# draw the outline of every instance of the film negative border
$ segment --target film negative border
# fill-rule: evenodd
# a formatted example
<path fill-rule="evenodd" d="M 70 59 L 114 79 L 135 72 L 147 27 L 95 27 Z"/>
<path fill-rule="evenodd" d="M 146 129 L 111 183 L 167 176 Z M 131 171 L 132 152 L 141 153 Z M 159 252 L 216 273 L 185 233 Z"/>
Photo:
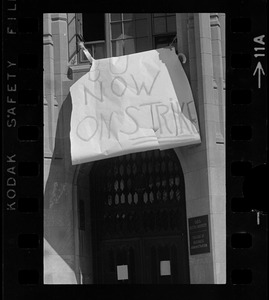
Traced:
<path fill-rule="evenodd" d="M 2 205 L 3 211 L 5 298 L 10 299 L 24 298 L 31 299 L 45 299 L 54 293 L 63 297 L 89 294 L 89 287 L 68 287 L 43 285 L 43 101 L 42 88 L 43 90 L 42 66 L 43 62 L 42 9 L 31 0 L 28 5 L 24 2 L 5 0 L 4 5 L 4 38 L 3 73 L 7 75 L 3 79 L 3 111 L 2 116 L 3 134 Z M 219 286 L 200 286 L 180 287 L 179 290 L 192 296 L 199 296 L 201 292 L 207 299 L 227 299 L 227 295 L 233 295 L 234 299 L 244 297 L 244 299 L 263 299 L 265 291 L 264 271 L 264 263 L 267 259 L 267 240 L 266 236 L 267 218 L 262 204 L 256 201 L 252 195 L 243 192 L 246 187 L 245 181 L 263 188 L 260 175 L 253 170 L 265 164 L 266 160 L 266 91 L 265 79 L 267 75 L 266 65 L 267 57 L 267 39 L 265 5 L 263 1 L 242 1 L 241 6 L 235 4 L 235 13 L 227 8 L 229 1 L 223 8 L 226 14 L 227 42 L 227 73 L 228 79 L 226 92 L 227 110 L 227 125 L 226 129 L 227 143 L 227 284 Z M 142 290 L 148 296 L 158 294 L 169 297 L 178 287 L 166 291 L 157 286 L 154 293 L 148 288 L 138 289 L 122 287 L 122 295 L 139 296 Z M 95 287 L 101 297 L 106 294 L 101 288 Z M 31 10 L 30 5 L 39 12 L 38 17 Z M 116 287 L 111 287 L 111 291 L 117 292 Z"/>
<path fill-rule="evenodd" d="M 2 82 L 3 90 L 2 120 L 3 132 L 2 139 L 3 151 L 2 155 L 3 167 L 2 172 L 3 184 L 2 195 L 4 251 L 4 271 L 5 289 L 4 298 L 14 299 L 18 298 L 22 285 L 26 288 L 32 285 L 38 285 L 42 283 L 42 275 L 40 271 L 43 267 L 40 259 L 43 254 L 42 225 L 43 213 L 41 192 L 43 188 L 43 166 L 42 161 L 43 145 L 42 75 L 42 43 L 42 25 L 34 13 L 26 15 L 21 10 L 22 3 L 18 1 L 3 1 L 3 35 L 2 39 L 4 50 L 2 58 L 3 76 Z"/>
<path fill-rule="evenodd" d="M 267 247 L 266 233 L 267 219 L 265 203 L 259 195 L 266 190 L 264 178 L 266 170 L 266 150 L 267 146 L 266 137 L 266 86 L 263 67 L 266 63 L 265 53 L 266 37 L 265 23 L 259 22 L 258 14 L 253 11 L 244 10 L 240 13 L 231 13 L 230 18 L 230 31 L 227 42 L 227 71 L 230 71 L 230 96 L 226 99 L 231 101 L 227 107 L 227 134 L 231 134 L 227 142 L 227 185 L 231 188 L 227 188 L 227 256 L 231 263 L 227 265 L 227 284 L 242 286 L 249 292 L 248 297 L 259 298 L 265 297 L 266 284 L 261 275 L 262 264 L 266 261 L 266 253 L 260 249 Z M 262 290 L 254 290 L 257 286 Z M 255 191 L 250 188 L 256 186 Z"/>

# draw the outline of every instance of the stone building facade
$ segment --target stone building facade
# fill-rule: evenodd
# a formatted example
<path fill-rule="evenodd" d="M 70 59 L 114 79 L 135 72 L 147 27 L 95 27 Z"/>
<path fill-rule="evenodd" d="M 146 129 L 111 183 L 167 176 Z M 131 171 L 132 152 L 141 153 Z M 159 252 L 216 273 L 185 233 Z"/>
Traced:
<path fill-rule="evenodd" d="M 220 13 L 134 14 L 103 14 L 47 13 L 44 17 L 44 172 L 44 284 L 132 283 L 177 283 L 206 284 L 226 282 L 226 240 L 225 131 L 225 15 Z M 70 155 L 70 116 L 72 108 L 69 91 L 71 85 L 89 70 L 89 64 L 78 47 L 78 34 L 84 37 L 86 46 L 96 59 L 133 53 L 171 45 L 175 47 L 178 53 L 183 53 L 186 58 L 183 68 L 189 80 L 195 102 L 201 137 L 201 144 L 181 147 L 165 151 L 154 151 L 72 166 Z M 197 224 L 203 224 L 205 230 L 200 243 L 193 231 Z M 208 240 L 204 251 L 195 250 L 195 244 L 201 245 Z M 144 167 L 145 171 L 141 179 L 138 175 Z M 104 218 L 109 215 L 110 220 L 107 224 Z M 151 184 L 145 185 L 145 180 Z"/>

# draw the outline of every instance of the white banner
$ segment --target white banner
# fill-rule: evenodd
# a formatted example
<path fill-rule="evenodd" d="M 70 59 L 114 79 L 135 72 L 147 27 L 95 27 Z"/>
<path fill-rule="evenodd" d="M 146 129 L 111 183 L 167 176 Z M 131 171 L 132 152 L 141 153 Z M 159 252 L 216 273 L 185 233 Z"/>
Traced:
<path fill-rule="evenodd" d="M 72 101 L 71 128 L 70 136 L 71 142 L 71 155 L 73 164 L 78 164 L 130 153 L 156 149 L 164 149 L 193 144 L 200 143 L 200 139 L 197 116 L 190 86 L 184 71 L 174 49 L 164 48 L 123 56 L 94 60 L 90 71 L 79 79 L 70 89 Z"/>

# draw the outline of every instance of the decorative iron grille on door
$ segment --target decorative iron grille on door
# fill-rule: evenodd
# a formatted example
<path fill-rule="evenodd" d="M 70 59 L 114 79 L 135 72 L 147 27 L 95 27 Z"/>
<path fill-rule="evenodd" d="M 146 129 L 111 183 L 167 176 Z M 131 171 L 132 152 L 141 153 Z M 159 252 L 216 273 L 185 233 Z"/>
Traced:
<path fill-rule="evenodd" d="M 141 152 L 104 160 L 95 163 L 91 172 L 92 208 L 93 229 L 95 233 L 93 241 L 95 257 L 95 282 L 100 283 L 188 283 L 189 279 L 185 203 L 184 180 L 180 164 L 174 150 L 161 151 L 155 150 L 153 151 Z"/>

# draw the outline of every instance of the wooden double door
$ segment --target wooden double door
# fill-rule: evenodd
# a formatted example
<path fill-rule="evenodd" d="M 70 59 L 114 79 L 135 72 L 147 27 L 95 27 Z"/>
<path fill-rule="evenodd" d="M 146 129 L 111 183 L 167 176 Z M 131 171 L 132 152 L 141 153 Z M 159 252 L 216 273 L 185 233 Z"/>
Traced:
<path fill-rule="evenodd" d="M 103 242 L 101 248 L 101 252 L 100 252 L 102 259 L 99 259 L 99 266 L 101 270 L 99 281 L 100 283 L 117 284 L 178 284 L 189 283 L 188 260 L 187 261 L 184 251 L 183 240 L 180 236 L 172 237 L 136 238 L 117 241 L 111 241 Z"/>
<path fill-rule="evenodd" d="M 180 164 L 174 151 L 170 150 L 161 151 L 155 150 L 117 157 L 94 163 L 91 179 L 92 211 L 94 277 L 94 283 L 131 284 L 172 284 L 189 283 L 189 271 L 186 220 L 184 179 Z"/>

